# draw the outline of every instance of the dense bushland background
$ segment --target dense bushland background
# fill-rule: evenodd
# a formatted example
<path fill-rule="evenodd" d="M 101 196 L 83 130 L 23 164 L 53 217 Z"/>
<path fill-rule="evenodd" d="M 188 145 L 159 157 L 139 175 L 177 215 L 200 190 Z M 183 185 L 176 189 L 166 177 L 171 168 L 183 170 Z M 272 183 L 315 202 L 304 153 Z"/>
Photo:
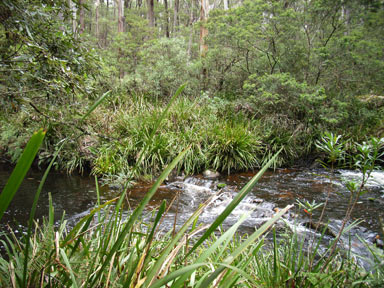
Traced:
<path fill-rule="evenodd" d="M 161 1 L 64 1 L 4 0 L 0 5 L 0 102 L 0 153 L 2 158 L 12 162 L 17 160 L 30 134 L 43 125 L 48 131 L 38 165 L 49 163 L 59 141 L 68 139 L 58 158 L 58 168 L 70 171 L 89 169 L 109 180 L 124 179 L 144 147 L 158 116 L 165 108 L 171 96 L 181 84 L 188 83 L 158 131 L 135 176 L 156 174 L 188 145 L 192 147 L 178 169 L 192 174 L 209 168 L 227 172 L 260 167 L 271 154 L 283 148 L 275 165 L 294 165 L 318 153 L 315 143 L 327 131 L 343 135 L 349 144 L 347 148 L 352 155 L 356 149 L 353 141 L 361 141 L 371 136 L 382 137 L 384 113 L 384 2 L 379 0 L 249 1 L 237 2 Z M 89 118 L 83 121 L 82 116 L 92 103 L 107 91 L 111 92 Z"/>

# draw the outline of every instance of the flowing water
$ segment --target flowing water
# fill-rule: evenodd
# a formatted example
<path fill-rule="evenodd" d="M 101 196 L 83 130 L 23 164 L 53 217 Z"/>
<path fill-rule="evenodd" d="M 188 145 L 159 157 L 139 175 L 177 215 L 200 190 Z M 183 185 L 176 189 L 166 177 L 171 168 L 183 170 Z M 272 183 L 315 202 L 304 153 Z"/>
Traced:
<path fill-rule="evenodd" d="M 294 208 L 279 222 L 278 227 L 288 226 L 300 232 L 314 233 L 313 228 L 307 228 L 310 222 L 310 215 L 297 205 L 297 200 L 303 203 L 307 201 L 319 203 L 324 202 L 329 194 L 330 197 L 323 222 L 328 223 L 327 237 L 332 238 L 336 234 L 347 209 L 349 198 L 349 193 L 345 186 L 346 181 L 354 180 L 358 181 L 362 175 L 353 171 L 337 171 L 332 174 L 324 170 L 292 169 L 279 169 L 266 172 L 250 193 L 227 219 L 224 225 L 230 225 L 236 222 L 239 217 L 247 211 L 253 210 L 251 215 L 241 228 L 242 232 L 251 232 L 270 218 L 278 210 L 289 204 L 295 204 Z M 224 175 L 214 179 L 207 179 L 200 175 L 184 178 L 175 178 L 161 186 L 159 190 L 149 204 L 148 211 L 159 206 L 164 199 L 169 203 L 175 198 L 173 204 L 162 225 L 166 229 L 171 229 L 174 225 L 179 226 L 197 209 L 198 205 L 219 192 L 212 204 L 201 214 L 200 221 L 206 223 L 211 223 L 225 208 L 237 193 L 251 178 L 257 172 L 248 172 L 229 175 Z M 65 218 L 74 223 L 92 209 L 96 202 L 95 181 L 93 177 L 76 175 L 70 176 L 53 171 L 48 178 L 40 197 L 36 218 L 40 219 L 48 214 L 48 192 L 52 195 L 56 220 L 60 220 L 65 210 Z M 358 253 L 363 247 L 356 237 L 361 237 L 371 243 L 378 236 L 383 238 L 380 220 L 384 215 L 384 172 L 374 172 L 367 186 L 368 192 L 361 196 L 355 208 L 352 218 L 363 220 L 351 231 L 352 243 L 352 250 Z M 38 171 L 30 171 L 3 218 L 0 224 L 1 231 L 6 231 L 8 223 L 17 234 L 23 233 L 36 190 L 43 173 Z M 134 207 L 151 187 L 150 183 L 139 183 L 129 191 L 130 206 Z M 100 191 L 102 201 L 115 198 L 120 192 L 103 186 Z M 0 189 L 3 188 L 12 170 L 4 165 L 0 167 Z M 321 211 L 321 207 L 312 214 L 313 219 L 317 219 Z M 220 183 L 227 184 L 221 189 L 217 188 Z"/>

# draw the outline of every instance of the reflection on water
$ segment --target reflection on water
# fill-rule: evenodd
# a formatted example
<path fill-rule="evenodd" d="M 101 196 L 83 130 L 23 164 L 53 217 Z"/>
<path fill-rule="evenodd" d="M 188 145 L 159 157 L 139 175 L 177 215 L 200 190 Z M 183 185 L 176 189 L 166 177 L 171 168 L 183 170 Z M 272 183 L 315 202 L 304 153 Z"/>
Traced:
<path fill-rule="evenodd" d="M 53 204 L 55 211 L 55 220 L 61 219 L 64 210 L 67 218 L 72 217 L 89 209 L 96 203 L 95 181 L 93 177 L 76 175 L 69 176 L 64 173 L 52 171 L 49 176 L 42 190 L 36 211 L 36 218 L 41 220 L 43 216 L 48 215 L 49 204 L 48 193 L 51 193 L 53 200 Z M 7 223 L 18 230 L 27 225 L 30 210 L 32 206 L 35 194 L 43 174 L 43 171 L 33 170 L 29 171 L 20 188 L 17 192 L 8 209 L 1 220 L 0 227 L 3 232 Z M 11 167 L 2 164 L 0 167 L 0 191 L 3 189 L 9 176 L 12 171 Z M 101 198 L 107 200 L 111 195 L 106 187 L 101 187 Z"/>

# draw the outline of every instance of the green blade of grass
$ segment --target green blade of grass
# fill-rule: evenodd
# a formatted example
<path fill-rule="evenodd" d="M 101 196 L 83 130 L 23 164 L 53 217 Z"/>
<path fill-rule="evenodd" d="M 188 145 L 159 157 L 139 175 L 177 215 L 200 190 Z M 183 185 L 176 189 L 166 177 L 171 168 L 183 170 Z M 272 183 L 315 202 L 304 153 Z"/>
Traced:
<path fill-rule="evenodd" d="M 20 186 L 34 159 L 41 145 L 43 140 L 46 133 L 43 129 L 38 130 L 40 131 L 35 132 L 29 141 L 20 158 L 9 179 L 0 196 L 0 221 L 19 187 Z"/>
<path fill-rule="evenodd" d="M 241 269 L 235 266 L 223 263 L 211 263 L 213 264 L 217 264 L 221 265 L 225 268 L 231 269 L 232 271 L 236 273 L 237 276 L 241 276 L 240 275 L 246 279 L 250 282 L 253 283 L 254 281 L 255 280 L 243 270 L 245 269 Z M 224 283 L 220 283 L 220 287 L 221 287 L 226 284 L 225 281 Z M 208 287 L 206 286 L 202 286 L 206 284 L 203 281 L 201 287 Z M 252 286 L 250 287 L 254 287 L 256 286 Z M 221 285 L 222 284 L 224 285 Z"/>
<path fill-rule="evenodd" d="M 207 230 L 194 245 L 185 257 L 187 257 L 208 238 L 210 234 L 214 232 L 219 225 L 223 223 L 228 216 L 237 206 L 251 190 L 265 172 L 275 160 L 277 156 L 278 156 L 282 149 L 280 149 L 267 163 L 250 181 L 246 184 L 225 209 L 216 219 Z"/>
<path fill-rule="evenodd" d="M 54 208 L 52 198 L 51 192 L 48 193 L 49 203 L 49 214 L 48 218 L 49 220 L 48 222 L 50 227 L 53 227 L 54 221 Z"/>
<path fill-rule="evenodd" d="M 141 151 L 137 161 L 135 165 L 132 170 L 132 174 L 133 176 L 135 171 L 136 171 L 143 160 L 145 153 L 151 144 L 154 136 L 162 121 L 166 116 L 171 106 L 177 97 L 181 94 L 184 89 L 186 85 L 187 84 L 182 84 L 178 89 L 172 97 L 165 109 L 157 120 L 145 146 L 144 147 Z"/>
<path fill-rule="evenodd" d="M 54 164 L 56 158 L 63 147 L 65 143 L 63 143 L 55 153 L 41 180 L 39 184 L 38 188 L 35 194 L 34 199 L 29 217 L 27 235 L 27 239 L 30 239 L 32 231 L 32 228 L 38 201 L 43 187 L 46 180 L 53 164 Z M 28 261 L 28 255 L 29 251 L 30 241 L 26 241 L 26 246 L 24 250 L 24 261 L 23 280 L 24 286 L 26 285 L 26 281 Z M 49 219 L 49 223 L 53 223 L 53 217 L 52 213 L 54 212 L 50 211 L 53 209 L 51 196 L 50 198 Z"/>
<path fill-rule="evenodd" d="M 169 274 L 165 277 L 159 280 L 154 284 L 149 287 L 152 288 L 157 288 L 161 287 L 171 281 L 178 278 L 186 273 L 190 274 L 198 268 L 203 266 L 207 266 L 210 264 L 206 263 L 199 263 L 195 264 L 192 264 L 177 270 Z"/>
<path fill-rule="evenodd" d="M 138 269 L 139 270 L 131 270 L 131 273 L 129 273 L 127 279 L 130 279 L 126 281 L 123 287 L 132 286 L 132 284 L 128 281 L 132 279 L 133 272 L 134 273 L 139 276 L 142 270 L 146 265 L 147 261 L 150 261 L 151 257 L 150 249 L 152 244 L 154 234 L 161 219 L 166 209 L 166 202 L 164 199 L 163 201 L 159 208 L 151 230 L 147 236 L 143 251 L 145 252 L 141 253 L 138 253 L 138 258 L 140 258 L 139 263 L 138 261 L 136 265 Z M 137 279 L 135 279 L 135 283 L 137 283 Z"/>
<path fill-rule="evenodd" d="M 226 276 L 228 277 L 224 278 L 223 277 L 222 287 L 220 288 L 226 288 L 233 287 L 233 286 L 237 281 L 240 276 L 236 271 L 232 271 L 232 273 Z M 257 243 L 257 244 L 250 255 L 246 260 L 241 263 L 242 267 L 247 267 L 252 260 L 253 258 L 252 256 L 254 255 L 260 250 L 264 243 L 263 239 Z M 256 287 L 258 286 L 256 285 L 255 285 Z"/>
<path fill-rule="evenodd" d="M 100 98 L 98 98 L 85 114 L 83 116 L 80 121 L 82 122 L 83 121 L 100 105 L 106 98 L 111 92 L 112 91 L 107 91 L 107 92 L 103 94 Z"/>
<path fill-rule="evenodd" d="M 110 200 L 94 209 L 86 216 L 79 221 L 75 226 L 75 227 L 71 229 L 71 230 L 63 241 L 60 246 L 63 247 L 64 247 L 74 240 L 75 236 L 74 236 L 80 229 L 85 222 L 87 222 L 90 217 L 93 217 L 96 212 L 100 211 L 100 210 L 116 201 L 119 198 L 115 198 L 111 200 Z"/>
<path fill-rule="evenodd" d="M 65 264 L 66 264 L 66 269 L 69 273 L 72 281 L 72 283 L 71 287 L 73 287 L 77 288 L 78 286 L 76 280 L 76 278 L 73 271 L 67 256 L 62 248 L 60 248 L 60 255 L 61 255 L 63 259 Z"/>
<path fill-rule="evenodd" d="M 263 234 L 276 222 L 291 208 L 293 207 L 293 205 L 289 205 L 283 209 L 274 215 L 275 216 L 266 222 L 249 237 L 229 256 L 223 261 L 223 264 L 230 265 L 240 254 L 246 250 L 249 245 L 250 245 L 255 241 Z M 210 283 L 214 281 L 227 266 L 222 265 L 218 268 L 202 283 L 202 287 L 208 287 Z"/>
<path fill-rule="evenodd" d="M 176 245 L 179 240 L 184 234 L 191 224 L 193 224 L 203 211 L 208 204 L 212 201 L 213 197 L 211 197 L 195 211 L 183 225 L 177 234 L 173 236 L 172 240 L 168 243 L 166 248 L 165 248 L 157 259 L 156 262 L 146 276 L 146 280 L 143 285 L 143 287 L 148 287 L 153 282 L 157 275 L 161 267 L 171 251 Z"/>
<path fill-rule="evenodd" d="M 195 262 L 195 264 L 197 263 L 201 263 L 205 262 L 207 258 L 215 252 L 224 241 L 225 243 L 224 245 L 220 247 L 222 251 L 224 251 L 228 245 L 239 226 L 250 216 L 253 211 L 253 210 L 247 213 L 243 214 L 239 220 L 233 225 L 218 239 L 211 245 L 205 249 L 201 255 Z M 189 270 L 191 271 L 187 271 L 171 286 L 174 287 L 181 287 L 185 282 L 189 276 L 193 273 L 193 270 Z M 215 258 L 220 258 L 221 254 L 220 252 L 219 255 Z"/>
<path fill-rule="evenodd" d="M 147 246 L 152 241 L 153 237 L 154 234 L 158 224 L 160 221 L 166 209 L 166 200 L 163 200 L 163 201 L 158 210 L 158 212 L 155 219 L 152 229 L 146 240 L 146 242 L 145 246 Z"/>
<path fill-rule="evenodd" d="M 145 207 L 153 196 L 161 184 L 166 178 L 173 169 L 184 156 L 189 149 L 183 151 L 170 163 L 159 177 L 152 187 L 145 196 L 138 206 L 131 215 L 113 246 L 104 260 L 103 263 L 89 287 L 93 287 L 100 276 L 104 271 L 109 263 L 112 256 L 120 247 L 135 222 L 142 213 Z"/>

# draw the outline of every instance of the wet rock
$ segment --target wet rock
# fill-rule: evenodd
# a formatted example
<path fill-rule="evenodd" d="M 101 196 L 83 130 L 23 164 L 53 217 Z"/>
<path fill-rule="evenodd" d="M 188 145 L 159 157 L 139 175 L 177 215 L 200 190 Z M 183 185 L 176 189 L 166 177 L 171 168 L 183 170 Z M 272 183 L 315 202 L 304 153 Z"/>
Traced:
<path fill-rule="evenodd" d="M 377 234 L 375 233 L 370 233 L 367 235 L 366 236 L 367 241 L 371 242 L 369 243 L 374 243 L 375 239 L 377 236 Z"/>
<path fill-rule="evenodd" d="M 198 185 L 186 183 L 184 183 L 184 190 L 190 193 L 209 193 L 213 191 L 210 188 Z"/>
<path fill-rule="evenodd" d="M 213 178 L 218 178 L 220 175 L 220 173 L 216 171 L 206 170 L 203 172 L 203 176 L 206 178 L 212 179 Z"/>
<path fill-rule="evenodd" d="M 377 235 L 374 240 L 373 243 L 376 244 L 377 247 L 383 249 L 384 249 L 384 244 L 383 240 L 380 239 L 379 235 Z"/>
<path fill-rule="evenodd" d="M 289 214 L 289 218 L 294 218 L 292 219 L 300 218 L 300 215 L 296 213 L 289 211 L 288 214 Z"/>
<path fill-rule="evenodd" d="M 323 167 L 320 161 L 318 160 L 314 161 L 313 162 L 310 166 L 309 168 L 312 169 L 318 169 L 323 168 Z"/>
<path fill-rule="evenodd" d="M 335 238 L 337 237 L 337 233 L 336 233 L 325 223 L 318 223 L 310 222 L 306 222 L 302 224 L 307 228 L 314 230 L 318 230 L 316 231 L 322 234 L 324 230 L 324 235 L 326 235 Z"/>
<path fill-rule="evenodd" d="M 123 185 L 121 184 L 115 183 L 111 183 L 113 184 L 109 184 L 108 186 L 110 190 L 121 190 L 123 189 Z"/>
<path fill-rule="evenodd" d="M 250 203 L 255 204 L 259 204 L 263 202 L 264 202 L 264 200 L 259 198 L 254 198 L 250 200 Z"/>
<path fill-rule="evenodd" d="M 171 189 L 184 189 L 184 183 L 182 182 L 173 182 L 168 184 L 167 183 L 167 187 Z"/>
<path fill-rule="evenodd" d="M 186 177 L 186 174 L 185 176 L 184 171 L 180 171 L 182 172 L 178 174 L 177 171 L 176 172 L 172 172 L 168 175 L 164 181 L 165 184 L 169 184 L 176 181 L 184 181 Z"/>

